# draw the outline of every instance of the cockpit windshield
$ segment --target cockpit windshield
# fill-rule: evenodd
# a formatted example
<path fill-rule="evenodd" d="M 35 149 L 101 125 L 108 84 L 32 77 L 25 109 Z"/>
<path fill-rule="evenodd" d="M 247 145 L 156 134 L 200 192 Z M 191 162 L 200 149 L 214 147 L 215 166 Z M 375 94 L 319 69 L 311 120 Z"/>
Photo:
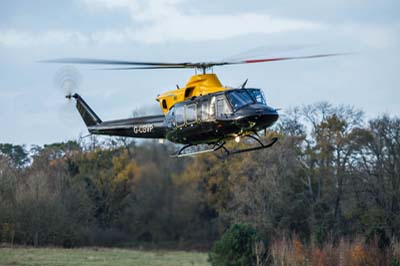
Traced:
<path fill-rule="evenodd" d="M 247 90 L 252 97 L 256 102 L 257 103 L 261 104 L 266 105 L 266 101 L 263 93 L 260 89 L 247 89 Z"/>
<path fill-rule="evenodd" d="M 227 93 L 227 97 L 232 106 L 235 111 L 247 105 L 255 103 L 255 102 L 248 92 L 246 91 L 248 90 L 232 90 Z"/>

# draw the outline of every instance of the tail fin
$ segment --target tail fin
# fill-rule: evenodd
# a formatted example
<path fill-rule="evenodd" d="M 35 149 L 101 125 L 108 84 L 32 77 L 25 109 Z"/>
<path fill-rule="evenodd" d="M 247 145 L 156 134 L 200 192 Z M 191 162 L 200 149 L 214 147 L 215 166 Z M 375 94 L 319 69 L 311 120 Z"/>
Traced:
<path fill-rule="evenodd" d="M 76 106 L 80 114 L 86 125 L 87 126 L 93 126 L 102 123 L 102 121 L 96 114 L 83 99 L 79 94 L 75 93 L 74 95 L 68 97 L 72 97 L 76 99 Z"/>

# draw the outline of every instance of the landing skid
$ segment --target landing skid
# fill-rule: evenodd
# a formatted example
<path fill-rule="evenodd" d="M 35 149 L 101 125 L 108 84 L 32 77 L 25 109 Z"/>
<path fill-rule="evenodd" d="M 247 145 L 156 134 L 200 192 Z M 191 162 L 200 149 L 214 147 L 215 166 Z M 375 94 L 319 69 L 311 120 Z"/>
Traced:
<path fill-rule="evenodd" d="M 170 155 L 173 157 L 183 157 L 196 155 L 204 153 L 213 152 L 223 148 L 225 149 L 224 145 L 227 143 L 224 140 L 223 142 L 219 142 L 214 144 L 213 148 L 194 152 L 187 153 L 183 153 L 183 151 L 191 147 L 194 147 L 198 145 L 194 144 L 188 144 L 184 146 L 174 154 Z"/>
<path fill-rule="evenodd" d="M 272 146 L 277 142 L 278 138 L 275 137 L 271 139 L 270 143 L 266 144 L 263 143 L 257 135 L 247 135 L 244 137 L 248 137 L 256 141 L 259 145 L 259 146 L 249 148 L 230 151 L 229 149 L 225 147 L 226 142 L 225 141 L 219 142 L 213 144 L 214 146 L 210 149 L 206 149 L 199 151 L 191 152 L 187 153 L 183 153 L 187 148 L 198 146 L 195 144 L 188 144 L 184 146 L 174 154 L 170 155 L 173 157 L 183 157 L 196 155 L 204 153 L 213 152 L 223 149 L 227 158 L 230 155 L 258 150 L 264 149 L 268 148 Z"/>
<path fill-rule="evenodd" d="M 260 146 L 254 147 L 230 151 L 227 148 L 223 147 L 226 153 L 226 156 L 252 151 L 264 149 L 268 148 L 272 146 L 277 142 L 278 138 L 275 137 L 271 139 L 271 141 L 267 144 L 262 143 L 262 141 L 258 138 L 251 135 L 249 135 L 245 137 L 249 137 L 257 141 L 259 145 Z"/>

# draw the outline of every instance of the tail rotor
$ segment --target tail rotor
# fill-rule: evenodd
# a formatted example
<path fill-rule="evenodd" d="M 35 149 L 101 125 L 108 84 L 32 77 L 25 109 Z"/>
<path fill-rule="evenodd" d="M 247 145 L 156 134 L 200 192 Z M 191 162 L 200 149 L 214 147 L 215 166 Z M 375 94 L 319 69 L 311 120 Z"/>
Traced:
<path fill-rule="evenodd" d="M 82 80 L 82 76 L 76 68 L 72 66 L 64 66 L 58 70 L 55 76 L 54 81 L 56 87 L 60 89 L 64 94 L 67 99 L 71 99 L 72 95 L 78 91 Z"/>
<path fill-rule="evenodd" d="M 62 120 L 68 124 L 74 124 L 77 120 L 76 113 L 72 99 L 74 94 L 80 90 L 80 86 L 82 82 L 82 76 L 76 68 L 72 66 L 62 66 L 56 73 L 54 77 L 54 84 L 58 91 L 62 92 L 65 97 L 68 101 L 63 104 L 61 104 L 59 110 L 59 114 Z"/>

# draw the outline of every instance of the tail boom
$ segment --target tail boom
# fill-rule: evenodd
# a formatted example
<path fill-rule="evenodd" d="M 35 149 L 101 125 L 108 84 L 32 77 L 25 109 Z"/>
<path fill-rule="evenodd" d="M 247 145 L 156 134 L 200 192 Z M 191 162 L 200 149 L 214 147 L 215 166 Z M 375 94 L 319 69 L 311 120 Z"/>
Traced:
<path fill-rule="evenodd" d="M 164 123 L 164 114 L 159 116 L 149 116 L 119 120 L 107 121 L 100 124 L 88 127 L 89 132 L 93 134 L 116 136 L 134 137 L 137 138 L 156 138 L 160 139 L 165 138 L 166 134 Z"/>
<path fill-rule="evenodd" d="M 165 116 L 163 115 L 147 116 L 132 118 L 118 120 L 102 121 L 79 94 L 75 94 L 69 97 L 76 99 L 76 107 L 78 110 L 90 133 L 93 134 L 115 136 L 119 136 L 141 138 L 165 138 L 166 134 L 166 129 L 164 124 Z"/>

